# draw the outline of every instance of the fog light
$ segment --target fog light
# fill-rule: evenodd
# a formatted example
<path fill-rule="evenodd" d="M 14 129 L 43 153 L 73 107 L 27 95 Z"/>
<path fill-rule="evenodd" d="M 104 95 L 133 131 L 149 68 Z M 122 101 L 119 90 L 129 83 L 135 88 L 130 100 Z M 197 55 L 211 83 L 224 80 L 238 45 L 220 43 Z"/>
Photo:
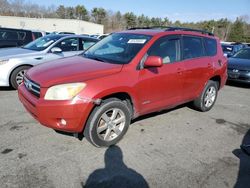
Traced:
<path fill-rule="evenodd" d="M 66 120 L 62 119 L 61 120 L 61 125 L 66 126 L 67 124 Z"/>

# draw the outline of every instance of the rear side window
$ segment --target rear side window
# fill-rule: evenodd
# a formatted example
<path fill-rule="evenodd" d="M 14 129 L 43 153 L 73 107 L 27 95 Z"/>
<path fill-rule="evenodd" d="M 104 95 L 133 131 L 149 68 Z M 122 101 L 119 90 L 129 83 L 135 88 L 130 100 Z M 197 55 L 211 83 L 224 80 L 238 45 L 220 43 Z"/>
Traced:
<path fill-rule="evenodd" d="M 39 38 L 42 37 L 42 33 L 40 32 L 33 32 L 33 34 L 36 40 L 37 39 Z"/>
<path fill-rule="evenodd" d="M 21 31 L 15 31 L 1 30 L 0 33 L 0 40 L 24 40 L 26 36 L 26 33 Z"/>
<path fill-rule="evenodd" d="M 217 52 L 217 43 L 215 39 L 205 38 L 204 39 L 204 40 L 206 51 L 207 56 L 215 56 Z"/>
<path fill-rule="evenodd" d="M 204 51 L 203 46 L 202 39 L 198 37 L 194 37 L 184 36 L 183 39 L 183 59 L 189 59 L 196 58 L 204 56 Z"/>

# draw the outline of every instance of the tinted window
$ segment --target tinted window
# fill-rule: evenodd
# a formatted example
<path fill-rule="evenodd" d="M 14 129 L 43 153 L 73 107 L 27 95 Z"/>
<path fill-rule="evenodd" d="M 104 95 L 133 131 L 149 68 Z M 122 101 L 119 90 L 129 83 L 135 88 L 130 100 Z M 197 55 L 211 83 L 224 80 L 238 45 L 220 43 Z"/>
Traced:
<path fill-rule="evenodd" d="M 184 36 L 183 39 L 183 59 L 188 59 L 200 57 L 204 56 L 204 52 L 203 48 L 202 39 L 197 37 L 192 37 Z"/>
<path fill-rule="evenodd" d="M 206 50 L 206 54 L 209 56 L 215 56 L 217 52 L 217 43 L 215 39 L 204 38 L 206 39 L 204 39 Z"/>
<path fill-rule="evenodd" d="M 63 49 L 61 50 L 65 52 L 68 51 L 77 51 L 78 49 L 78 38 L 67 38 L 69 39 L 65 39 L 58 43 L 55 47 L 60 47 L 58 48 Z"/>
<path fill-rule="evenodd" d="M 148 53 L 149 56 L 160 56 L 163 60 L 163 62 L 164 64 L 173 62 L 181 60 L 180 59 L 178 54 L 179 48 L 180 40 L 177 38 L 170 39 L 169 37 L 163 37 L 155 42 L 149 50 Z"/>
<path fill-rule="evenodd" d="M 33 32 L 35 39 L 42 37 L 42 33 L 40 32 Z"/>
<path fill-rule="evenodd" d="M 26 33 L 21 31 L 13 31 L 1 30 L 0 33 L 0 40 L 24 40 L 26 35 Z"/>
<path fill-rule="evenodd" d="M 246 59 L 250 59 L 250 48 L 246 48 L 248 49 L 243 49 L 236 53 L 233 57 L 234 58 Z"/>

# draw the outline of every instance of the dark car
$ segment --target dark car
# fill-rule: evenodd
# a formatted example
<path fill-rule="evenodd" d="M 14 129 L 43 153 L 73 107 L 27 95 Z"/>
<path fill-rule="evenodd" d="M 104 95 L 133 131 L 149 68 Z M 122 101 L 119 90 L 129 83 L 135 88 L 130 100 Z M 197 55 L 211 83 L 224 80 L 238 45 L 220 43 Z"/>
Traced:
<path fill-rule="evenodd" d="M 229 59 L 228 64 L 228 80 L 229 80 L 246 83 L 250 83 L 250 49 L 249 47 L 241 50 Z"/>
<path fill-rule="evenodd" d="M 25 45 L 32 41 L 33 41 L 32 33 L 30 30 L 16 29 L 4 28 L 0 28 L 0 48 L 15 47 L 17 47 Z"/>
<path fill-rule="evenodd" d="M 240 43 L 238 43 L 226 44 L 222 43 L 222 48 L 225 56 L 226 55 L 227 57 L 231 57 L 235 54 L 240 50 L 248 46 Z"/>

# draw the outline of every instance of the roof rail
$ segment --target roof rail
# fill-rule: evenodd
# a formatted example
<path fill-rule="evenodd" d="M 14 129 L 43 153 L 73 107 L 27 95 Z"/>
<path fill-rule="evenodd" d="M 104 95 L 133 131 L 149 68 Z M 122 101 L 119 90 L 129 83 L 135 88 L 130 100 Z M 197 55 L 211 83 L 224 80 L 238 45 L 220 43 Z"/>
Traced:
<path fill-rule="evenodd" d="M 209 36 L 214 36 L 214 34 L 205 30 L 193 29 L 192 28 L 178 27 L 162 26 L 153 26 L 151 27 L 137 27 L 129 28 L 129 30 L 144 29 L 164 29 L 166 31 L 185 31 L 198 32 L 204 34 L 211 35 Z"/>
<path fill-rule="evenodd" d="M 187 31 L 198 32 L 203 34 L 207 34 L 211 36 L 214 36 L 214 34 L 205 30 L 194 29 L 190 28 L 180 27 L 165 27 L 168 28 L 164 31 L 179 31 L 177 30 L 182 31 Z"/>

